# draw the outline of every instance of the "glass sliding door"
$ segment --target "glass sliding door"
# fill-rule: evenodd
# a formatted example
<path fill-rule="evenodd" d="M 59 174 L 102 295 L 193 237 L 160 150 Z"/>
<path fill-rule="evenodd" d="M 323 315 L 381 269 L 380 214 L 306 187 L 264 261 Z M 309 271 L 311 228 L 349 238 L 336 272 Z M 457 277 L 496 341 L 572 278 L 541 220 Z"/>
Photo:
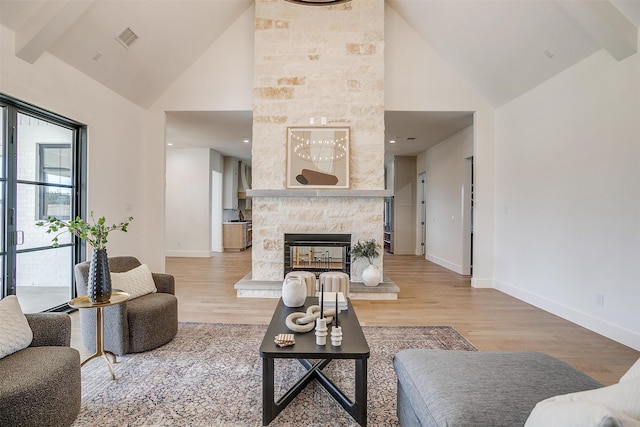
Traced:
<path fill-rule="evenodd" d="M 0 297 L 4 297 L 8 288 L 8 283 L 5 272 L 7 255 L 5 238 L 6 234 L 5 219 L 6 206 L 5 202 L 6 188 L 7 184 L 6 179 L 6 142 L 8 134 L 7 117 L 8 111 L 7 107 L 0 102 L 0 287 Z"/>
<path fill-rule="evenodd" d="M 6 178 L 3 182 L 6 188 L 6 203 L 2 211 L 7 219 L 3 221 L 6 237 L 3 241 L 7 250 L 1 253 L 5 257 L 4 294 L 16 294 L 24 312 L 37 312 L 66 307 L 66 303 L 75 296 L 73 274 L 73 266 L 80 261 L 81 252 L 75 238 L 67 233 L 60 234 L 59 248 L 51 248 L 52 234 L 46 234 L 46 227 L 38 227 L 36 223 L 50 216 L 67 220 L 79 215 L 81 178 L 78 171 L 83 150 L 80 143 L 84 129 L 77 124 L 18 104 L 7 108 L 7 158 L 12 160 L 5 163 Z"/>

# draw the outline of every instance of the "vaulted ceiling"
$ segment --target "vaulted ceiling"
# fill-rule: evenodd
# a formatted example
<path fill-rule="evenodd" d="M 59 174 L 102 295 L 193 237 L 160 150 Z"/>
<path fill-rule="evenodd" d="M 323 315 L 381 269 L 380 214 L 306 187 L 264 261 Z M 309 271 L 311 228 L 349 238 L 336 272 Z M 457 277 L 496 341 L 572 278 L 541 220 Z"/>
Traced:
<path fill-rule="evenodd" d="M 603 48 L 619 61 L 637 52 L 638 30 L 640 26 L 640 0 L 386 0 L 387 4 L 448 62 L 463 75 L 492 106 L 499 107 L 595 52 Z M 243 12 L 253 5 L 253 0 L 0 0 L 0 23 L 16 32 L 15 55 L 33 64 L 44 52 L 53 55 L 140 106 L 147 109 Z M 401 130 L 422 141 L 428 139 L 421 133 L 456 132 L 450 127 L 455 118 L 460 118 L 459 126 L 468 126 L 470 114 L 433 116 L 430 125 L 427 115 L 389 113 L 386 118 L 388 140 Z M 196 117 L 175 116 L 173 133 L 180 132 L 180 123 L 196 126 Z M 250 134 L 250 129 L 235 129 L 239 137 Z M 246 126 L 246 115 L 237 119 L 238 126 Z M 230 126 L 229 117 L 218 117 Z M 138 37 L 128 48 L 127 42 Z M 199 116 L 205 120 L 207 115 L 201 112 Z"/>

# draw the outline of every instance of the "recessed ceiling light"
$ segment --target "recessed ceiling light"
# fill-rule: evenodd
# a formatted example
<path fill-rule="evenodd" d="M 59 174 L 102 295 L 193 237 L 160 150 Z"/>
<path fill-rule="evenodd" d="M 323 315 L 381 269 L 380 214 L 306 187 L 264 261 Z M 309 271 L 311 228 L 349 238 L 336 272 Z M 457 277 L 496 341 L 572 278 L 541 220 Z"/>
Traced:
<path fill-rule="evenodd" d="M 173 144 L 171 143 L 167 143 L 167 146 L 173 146 Z"/>
<path fill-rule="evenodd" d="M 248 144 L 250 141 L 248 138 L 244 138 L 243 141 L 243 142 Z"/>
<path fill-rule="evenodd" d="M 393 144 L 397 142 L 394 140 L 389 140 L 389 143 L 392 144 Z"/>

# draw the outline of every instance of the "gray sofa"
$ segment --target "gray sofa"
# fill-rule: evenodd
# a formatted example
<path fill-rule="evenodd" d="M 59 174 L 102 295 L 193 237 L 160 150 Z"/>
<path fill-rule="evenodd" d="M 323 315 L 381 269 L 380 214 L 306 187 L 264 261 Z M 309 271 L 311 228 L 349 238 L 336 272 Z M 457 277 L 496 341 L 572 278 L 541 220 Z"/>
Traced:
<path fill-rule="evenodd" d="M 0 426 L 40 427 L 45 426 L 55 427 L 71 425 L 79 414 L 81 402 L 81 385 L 80 354 L 76 349 L 70 348 L 71 322 L 69 315 L 62 313 L 25 314 L 33 333 L 33 340 L 30 346 L 0 359 Z"/>
<path fill-rule="evenodd" d="M 401 351 L 396 354 L 393 362 L 398 381 L 397 413 L 401 426 L 478 427 L 482 426 L 509 427 L 523 426 L 537 402 L 553 396 L 602 387 L 602 384 L 565 363 L 548 355 L 535 352 L 481 352 L 415 349 Z"/>

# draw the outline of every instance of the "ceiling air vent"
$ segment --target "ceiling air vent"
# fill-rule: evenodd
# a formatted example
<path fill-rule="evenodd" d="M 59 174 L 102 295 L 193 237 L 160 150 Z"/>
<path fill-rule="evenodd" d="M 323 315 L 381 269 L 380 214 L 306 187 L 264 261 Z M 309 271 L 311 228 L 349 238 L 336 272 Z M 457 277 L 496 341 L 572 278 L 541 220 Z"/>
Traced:
<path fill-rule="evenodd" d="M 121 45 L 127 49 L 139 38 L 138 36 L 131 28 L 127 27 L 116 39 Z"/>

